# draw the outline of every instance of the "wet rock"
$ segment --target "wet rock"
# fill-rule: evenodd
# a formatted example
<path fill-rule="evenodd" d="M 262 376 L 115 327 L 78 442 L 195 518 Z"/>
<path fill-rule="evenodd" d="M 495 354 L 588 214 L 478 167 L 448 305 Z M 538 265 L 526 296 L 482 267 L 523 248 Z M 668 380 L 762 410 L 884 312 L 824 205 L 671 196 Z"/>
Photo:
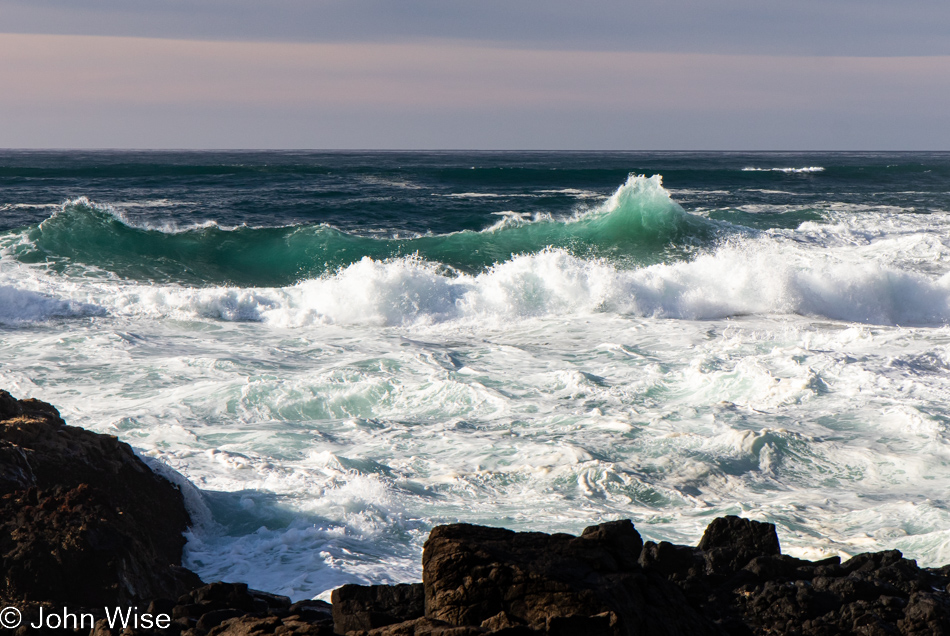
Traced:
<path fill-rule="evenodd" d="M 377 628 L 421 618 L 425 612 L 423 584 L 382 585 L 368 586 L 351 584 L 335 589 L 331 596 L 334 627 L 337 634 L 345 634 L 351 631 L 371 630 Z"/>
<path fill-rule="evenodd" d="M 434 528 L 422 552 L 426 617 L 458 627 L 477 627 L 501 613 L 541 633 L 564 633 L 571 629 L 582 630 L 574 633 L 645 634 L 718 634 L 722 631 L 691 609 L 681 591 L 663 577 L 646 574 L 637 563 L 643 543 L 631 522 L 626 520 L 589 528 L 579 537 L 564 534 L 518 533 L 502 529 L 459 524 Z"/>
<path fill-rule="evenodd" d="M 316 600 L 303 600 L 292 604 L 288 609 L 289 616 L 296 616 L 308 622 L 313 622 L 328 621 L 332 623 L 332 605 L 324 601 Z"/>
<path fill-rule="evenodd" d="M 704 553 L 707 570 L 711 573 L 723 574 L 736 572 L 758 556 L 776 556 L 781 554 L 780 546 L 774 524 L 759 522 L 734 516 L 716 518 L 707 528 L 698 546 Z"/>
<path fill-rule="evenodd" d="M 179 490 L 165 479 L 156 475 L 123 443 L 112 437 L 65 425 L 54 406 L 35 400 L 17 400 L 5 391 L 0 391 L 0 598 L 13 602 L 47 601 L 76 606 L 101 606 L 159 597 L 175 597 L 201 582 L 197 576 L 180 566 L 184 541 L 182 534 L 190 521 Z"/>
<path fill-rule="evenodd" d="M 675 545 L 668 542 L 647 542 L 644 546 L 639 559 L 639 563 L 642 567 L 658 573 L 672 580 L 680 581 L 699 576 L 705 569 L 705 563 L 702 551 L 696 548 Z"/>

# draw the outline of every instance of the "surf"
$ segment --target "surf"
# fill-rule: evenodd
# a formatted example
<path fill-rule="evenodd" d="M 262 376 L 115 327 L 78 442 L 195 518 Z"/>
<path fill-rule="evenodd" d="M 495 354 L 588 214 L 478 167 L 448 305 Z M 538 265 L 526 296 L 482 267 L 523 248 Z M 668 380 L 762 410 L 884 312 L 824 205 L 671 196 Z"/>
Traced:
<path fill-rule="evenodd" d="M 527 220 L 513 213 L 481 231 L 466 230 L 437 235 L 426 234 L 407 238 L 367 236 L 340 230 L 325 224 L 274 227 L 224 226 L 211 222 L 183 228 L 138 224 L 116 210 L 83 198 L 70 200 L 46 220 L 26 232 L 26 241 L 14 249 L 17 260 L 26 263 L 42 263 L 60 273 L 77 264 L 135 281 L 197 285 L 230 285 L 242 287 L 280 287 L 325 275 L 368 258 L 378 261 L 415 256 L 459 272 L 477 273 L 520 254 L 536 253 L 546 248 L 563 249 L 579 257 L 606 258 L 619 264 L 642 265 L 680 257 L 730 231 L 728 224 L 689 214 L 670 197 L 659 176 L 632 175 L 603 204 L 582 210 L 565 219 L 541 214 Z"/>

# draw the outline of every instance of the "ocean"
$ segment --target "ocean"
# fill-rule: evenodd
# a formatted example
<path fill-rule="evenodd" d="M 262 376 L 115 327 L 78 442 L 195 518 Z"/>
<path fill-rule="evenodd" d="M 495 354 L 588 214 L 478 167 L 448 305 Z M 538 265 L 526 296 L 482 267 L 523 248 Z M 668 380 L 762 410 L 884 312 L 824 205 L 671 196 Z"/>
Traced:
<path fill-rule="evenodd" d="M 775 523 L 785 552 L 805 559 L 895 548 L 926 566 L 950 563 L 950 154 L 928 153 L 318 152 L 1 151 L 0 156 L 0 388 L 55 404 L 69 424 L 116 435 L 182 488 L 193 519 L 184 562 L 206 580 L 238 581 L 297 599 L 321 596 L 345 582 L 418 582 L 422 544 L 433 525 L 460 521 L 526 530 L 574 533 L 606 519 L 631 518 L 645 539 L 695 544 L 712 518 L 730 513 Z"/>

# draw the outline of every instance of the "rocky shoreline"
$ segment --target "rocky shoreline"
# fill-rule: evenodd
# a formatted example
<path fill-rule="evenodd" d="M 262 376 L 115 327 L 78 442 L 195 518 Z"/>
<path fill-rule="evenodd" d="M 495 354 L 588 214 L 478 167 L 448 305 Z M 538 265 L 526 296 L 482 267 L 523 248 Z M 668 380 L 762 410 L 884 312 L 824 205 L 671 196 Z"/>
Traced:
<path fill-rule="evenodd" d="M 234 583 L 206 583 L 180 564 L 188 515 L 179 489 L 153 472 L 119 439 L 66 425 L 53 406 L 36 400 L 19 400 L 0 390 L 0 607 L 19 610 L 19 627 L 13 628 L 14 615 L 2 609 L 0 624 L 13 634 L 74 633 L 101 636 L 160 634 L 203 636 L 262 634 L 409 636 L 529 635 L 570 636 L 797 634 L 801 635 L 876 634 L 950 635 L 950 566 L 922 569 L 896 551 L 860 554 L 843 563 L 837 557 L 813 563 L 782 555 L 774 525 L 733 517 L 714 519 L 697 547 L 643 541 L 629 519 L 589 527 L 580 535 L 528 533 L 464 524 L 434 527 L 423 549 L 423 583 L 379 586 L 346 585 L 332 592 L 332 602 L 291 600 Z"/>

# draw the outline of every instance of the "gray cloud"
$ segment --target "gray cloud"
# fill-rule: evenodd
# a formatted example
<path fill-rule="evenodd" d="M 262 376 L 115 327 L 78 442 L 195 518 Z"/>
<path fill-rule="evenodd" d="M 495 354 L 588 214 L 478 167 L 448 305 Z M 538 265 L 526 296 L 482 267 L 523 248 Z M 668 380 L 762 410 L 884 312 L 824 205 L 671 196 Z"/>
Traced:
<path fill-rule="evenodd" d="M 15 123 L 0 128 L 0 147 L 396 148 L 807 149 L 938 149 L 950 146 L 945 105 L 950 99 L 950 57 L 821 57 L 531 50 L 442 42 L 404 44 L 216 42 L 81 36 L 7 35 L 0 38 L 1 121 Z"/>
<path fill-rule="evenodd" d="M 526 48 L 799 55 L 838 55 L 873 56 L 950 54 L 950 4 L 943 0 L 920 0 L 898 3 L 891 0 L 799 0 L 793 3 L 758 0 L 642 0 L 638 1 L 604 0 L 335 0 L 168 0 L 159 2 L 139 0 L 0 0 L 0 32 L 18 33 L 114 35 L 193 39 L 325 42 L 366 41 L 380 42 L 438 38 L 479 40 Z"/>

